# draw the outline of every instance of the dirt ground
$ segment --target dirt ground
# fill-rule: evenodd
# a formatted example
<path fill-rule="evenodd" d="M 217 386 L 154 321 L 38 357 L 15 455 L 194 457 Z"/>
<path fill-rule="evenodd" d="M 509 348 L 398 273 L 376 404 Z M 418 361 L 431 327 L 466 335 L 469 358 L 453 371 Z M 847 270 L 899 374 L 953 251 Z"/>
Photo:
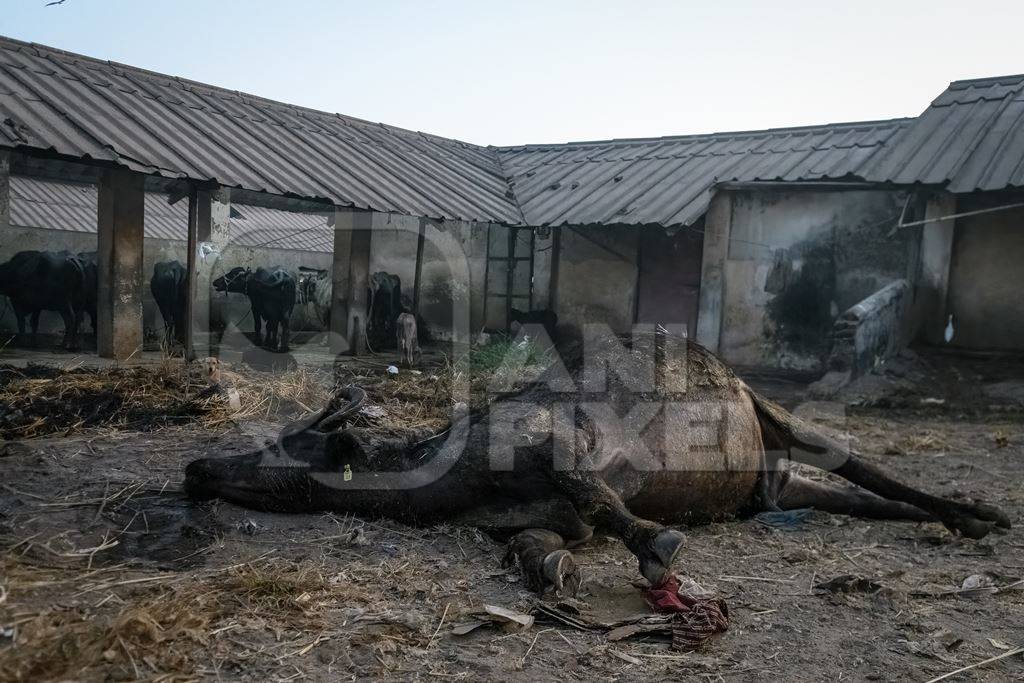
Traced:
<path fill-rule="evenodd" d="M 1024 586 L 1011 587 L 1024 576 L 1024 421 L 1011 386 L 992 404 L 959 386 L 1005 384 L 1005 374 L 961 363 L 953 381 L 915 381 L 920 395 L 901 388 L 901 405 L 866 389 L 846 416 L 835 402 L 821 408 L 817 418 L 848 431 L 860 450 L 909 483 L 946 496 L 978 498 L 999 504 L 1015 522 L 1012 531 L 974 542 L 951 536 L 941 525 L 867 521 L 815 513 L 795 528 L 784 530 L 750 519 L 692 528 L 677 570 L 727 600 L 731 628 L 697 652 L 678 652 L 655 636 L 610 642 L 602 630 L 582 630 L 539 617 L 528 629 L 510 631 L 487 625 L 460 637 L 451 631 L 485 603 L 528 613 L 537 599 L 524 589 L 517 571 L 501 568 L 502 546 L 470 527 L 413 528 L 392 522 L 327 515 L 265 515 L 222 503 L 192 505 L 181 494 L 183 467 L 195 457 L 248 451 L 280 427 L 259 421 L 213 429 L 176 425 L 144 433 L 106 430 L 0 444 L 0 540 L 4 570 L 0 579 L 0 680 L 234 680 L 257 681 L 387 679 L 527 681 L 561 679 L 740 681 L 925 681 L 1024 646 Z M 601 536 L 574 553 L 584 572 L 583 615 L 606 621 L 646 611 L 635 561 L 619 542 Z M 1024 680 L 1024 655 L 1014 654 L 946 680 Z M 852 574 L 850 593 L 816 589 L 815 585 Z M 1011 586 L 1005 590 L 961 591 L 966 578 L 979 575 L 984 586 Z M 801 392 L 791 386 L 781 397 L 793 406 Z"/>

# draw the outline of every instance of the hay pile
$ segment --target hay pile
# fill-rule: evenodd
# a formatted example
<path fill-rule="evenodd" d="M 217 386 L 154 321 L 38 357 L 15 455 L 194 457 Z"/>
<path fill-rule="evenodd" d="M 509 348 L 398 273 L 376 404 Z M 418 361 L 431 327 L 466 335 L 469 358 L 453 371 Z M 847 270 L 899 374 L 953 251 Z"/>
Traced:
<path fill-rule="evenodd" d="M 368 397 L 354 425 L 371 429 L 384 438 L 445 429 L 455 403 L 463 402 L 476 411 L 495 396 L 493 389 L 497 384 L 506 389 L 523 377 L 533 376 L 548 363 L 548 356 L 533 346 L 505 339 L 474 350 L 458 363 L 446 362 L 434 367 L 391 374 L 381 361 L 353 359 L 336 368 L 334 374 L 326 368 L 301 367 L 287 372 L 271 373 L 255 371 L 243 365 L 235 367 L 220 366 L 220 389 L 211 388 L 204 365 L 169 359 L 157 366 L 64 369 L 40 365 L 19 368 L 0 364 L 0 438 L 10 440 L 69 434 L 84 429 L 113 429 L 143 431 L 191 422 L 212 429 L 248 419 L 280 423 L 295 420 L 324 406 L 335 384 L 357 384 L 365 389 Z M 232 409 L 226 389 L 237 391 L 240 408 Z"/>
<path fill-rule="evenodd" d="M 78 567 L 43 568 L 25 564 L 11 554 L 4 556 L 5 582 L 10 593 L 19 595 L 59 585 L 78 589 L 88 599 L 19 615 L 13 641 L 0 660 L 0 680 L 13 681 L 106 679 L 137 680 L 159 674 L 152 680 L 195 680 L 196 668 L 241 647 L 255 656 L 270 647 L 278 660 L 303 652 L 320 642 L 331 612 L 356 609 L 370 601 L 369 593 L 336 576 L 329 575 L 321 564 L 273 558 L 248 562 L 225 568 L 185 574 L 136 574 L 102 570 L 83 572 Z M 292 647 L 278 649 L 270 638 L 248 643 L 242 638 L 263 633 L 299 637 Z M 98 595 L 118 591 L 119 599 L 104 608 L 90 607 Z"/>
<path fill-rule="evenodd" d="M 329 392 L 329 383 L 317 373 L 304 369 L 281 375 L 248 374 L 224 372 L 226 383 L 233 385 L 244 399 L 239 411 L 232 410 L 224 393 L 212 390 L 200 365 L 169 361 L 155 367 L 91 368 L 63 369 L 33 364 L 24 369 L 0 365 L 0 438 L 23 439 L 57 434 L 65 436 L 82 429 L 108 428 L 143 431 L 170 425 L 192 422 L 211 428 L 239 419 L 294 419 L 322 404 Z"/>

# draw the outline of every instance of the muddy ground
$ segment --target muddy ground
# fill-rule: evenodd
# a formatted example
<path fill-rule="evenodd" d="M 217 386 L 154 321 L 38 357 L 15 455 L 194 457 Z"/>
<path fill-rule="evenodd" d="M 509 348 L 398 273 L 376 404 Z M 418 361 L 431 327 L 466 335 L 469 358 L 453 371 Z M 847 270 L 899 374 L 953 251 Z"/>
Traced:
<path fill-rule="evenodd" d="M 246 451 L 278 427 L 254 422 L 214 430 L 173 426 L 145 433 L 111 430 L 5 443 L 0 451 L 0 541 L 4 545 L 0 598 L 0 680 L 240 680 L 253 681 L 390 679 L 522 681 L 564 679 L 739 681 L 924 681 L 1024 646 L 1024 590 L 956 593 L 968 576 L 983 575 L 986 585 L 1008 586 L 1024 577 L 1024 419 L 1005 402 L 958 400 L 957 380 L 947 385 L 932 378 L 918 396 L 903 390 L 901 405 L 860 397 L 852 414 L 839 417 L 835 402 L 819 410 L 819 419 L 847 430 L 863 452 L 906 481 L 945 496 L 981 498 L 1001 505 L 1016 523 L 1013 531 L 974 542 L 953 537 L 941 525 L 867 521 L 815 513 L 793 530 L 780 530 L 749 519 L 692 528 L 678 570 L 726 599 L 730 609 L 731 629 L 696 652 L 680 653 L 656 637 L 610 642 L 601 631 L 585 631 L 538 618 L 532 627 L 517 632 L 486 626 L 460 637 L 450 631 L 485 603 L 528 612 L 537 599 L 525 590 L 516 571 L 501 568 L 502 546 L 469 527 L 414 528 L 387 521 L 330 516 L 260 514 L 226 504 L 191 505 L 181 494 L 182 467 L 194 457 Z M 611 619 L 646 611 L 634 559 L 619 542 L 601 536 L 574 552 L 586 575 L 581 596 L 595 618 Z M 1024 656 L 1016 654 L 946 680 L 1024 680 Z M 816 585 L 845 574 L 867 579 L 847 593 L 815 589 Z M 801 393 L 792 387 L 782 397 L 792 405 Z M 967 382 L 981 382 L 979 372 L 964 370 Z"/>

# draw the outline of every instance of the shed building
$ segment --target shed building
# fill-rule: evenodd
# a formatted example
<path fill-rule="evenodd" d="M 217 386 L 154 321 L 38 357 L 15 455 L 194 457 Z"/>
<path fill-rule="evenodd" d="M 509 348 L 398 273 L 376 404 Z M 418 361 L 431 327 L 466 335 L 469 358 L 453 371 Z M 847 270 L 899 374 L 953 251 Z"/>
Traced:
<path fill-rule="evenodd" d="M 368 274 L 384 269 L 413 284 L 417 308 L 442 337 L 467 338 L 478 329 L 505 329 L 511 308 L 552 308 L 566 323 L 604 323 L 621 332 L 636 323 L 678 324 L 733 364 L 856 373 L 915 338 L 932 342 L 950 314 L 958 324 L 953 344 L 968 349 L 1024 349 L 1024 323 L 1008 284 L 1023 249 L 1017 192 L 1024 181 L 1024 76 L 954 82 L 921 117 L 744 132 L 510 147 L 484 147 L 299 107 L 19 41 L 0 38 L 0 230 L 10 236 L 21 182 L 87 183 L 96 187 L 96 225 L 100 255 L 100 353 L 124 358 L 139 344 L 142 332 L 142 243 L 162 229 L 165 214 L 184 237 L 197 300 L 190 320 L 203 317 L 203 290 L 212 275 L 194 256 L 201 241 L 224 249 L 251 208 L 323 216 L 333 271 L 332 326 L 335 350 L 358 351 L 358 327 L 365 319 Z M 303 250 L 297 234 L 280 248 Z"/>

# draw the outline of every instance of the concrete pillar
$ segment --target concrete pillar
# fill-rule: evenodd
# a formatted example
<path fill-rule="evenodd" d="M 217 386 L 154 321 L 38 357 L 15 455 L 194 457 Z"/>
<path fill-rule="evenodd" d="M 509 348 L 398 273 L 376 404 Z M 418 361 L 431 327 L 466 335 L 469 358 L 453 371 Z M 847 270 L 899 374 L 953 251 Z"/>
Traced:
<path fill-rule="evenodd" d="M 0 149 L 0 231 L 6 232 L 10 226 L 10 176 L 11 154 L 9 150 L 4 150 Z"/>
<path fill-rule="evenodd" d="M 922 227 L 920 255 L 921 261 L 920 279 L 918 283 L 918 307 L 921 323 L 920 336 L 927 342 L 937 344 L 944 343 L 944 333 L 948 315 L 947 306 L 948 289 L 954 237 L 955 219 L 925 223 Z M 956 197 L 946 192 L 928 199 L 924 219 L 929 220 L 956 213 Z"/>
<path fill-rule="evenodd" d="M 554 305 L 552 298 L 552 266 L 554 254 L 553 228 L 543 228 L 534 230 L 533 253 L 533 260 L 532 305 L 534 310 L 553 309 Z"/>
<path fill-rule="evenodd" d="M 143 312 L 142 307 L 143 267 L 144 175 L 123 169 L 104 171 L 99 184 L 98 199 L 98 242 L 97 343 L 99 356 L 124 360 L 141 351 L 143 339 Z"/>
<path fill-rule="evenodd" d="M 719 347 L 726 292 L 725 265 L 728 256 L 731 227 L 732 199 L 727 192 L 717 192 L 712 199 L 705 217 L 705 224 L 696 341 L 717 354 Z"/>
<path fill-rule="evenodd" d="M 332 273 L 331 345 L 332 353 L 348 353 L 359 355 L 365 348 L 365 333 L 367 317 L 367 290 L 369 278 L 372 217 L 371 212 L 336 207 L 334 221 L 334 257 Z"/>
<path fill-rule="evenodd" d="M 219 187 L 213 190 L 198 190 L 195 194 L 196 230 L 197 250 L 208 255 L 204 258 L 195 258 L 195 298 L 192 307 L 193 344 L 197 355 L 201 357 L 215 355 L 216 351 L 211 328 L 218 321 L 226 324 L 221 311 L 215 310 L 220 300 L 213 298 L 212 281 L 232 267 L 222 259 L 223 250 L 230 244 L 230 188 Z"/>

